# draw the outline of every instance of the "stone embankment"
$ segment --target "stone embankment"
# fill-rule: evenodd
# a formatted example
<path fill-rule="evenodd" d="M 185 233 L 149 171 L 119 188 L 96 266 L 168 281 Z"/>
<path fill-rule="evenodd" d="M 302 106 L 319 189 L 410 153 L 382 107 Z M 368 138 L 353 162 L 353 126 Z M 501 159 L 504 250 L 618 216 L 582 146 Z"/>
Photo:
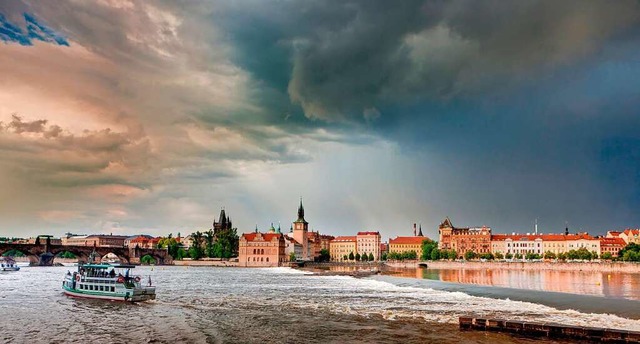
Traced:
<path fill-rule="evenodd" d="M 395 268 L 417 268 L 426 264 L 427 268 L 440 269 L 499 269 L 522 270 L 543 270 L 566 271 L 603 272 L 611 272 L 640 273 L 640 263 L 628 262 L 503 262 L 489 261 L 485 262 L 475 261 L 400 261 L 394 262 L 389 260 L 385 265 Z"/>
<path fill-rule="evenodd" d="M 183 260 L 173 260 L 173 264 L 177 266 L 201 266 L 224 267 L 237 267 L 239 262 L 234 261 L 215 259 L 209 259 L 195 260 L 185 259 Z"/>
<path fill-rule="evenodd" d="M 478 330 L 511 333 L 528 337 L 563 339 L 570 339 L 579 341 L 617 343 L 640 343 L 640 332 L 601 328 L 572 326 L 553 323 L 545 323 L 514 321 L 499 319 L 476 318 L 471 316 L 464 316 L 459 318 L 459 325 L 461 330 Z"/>

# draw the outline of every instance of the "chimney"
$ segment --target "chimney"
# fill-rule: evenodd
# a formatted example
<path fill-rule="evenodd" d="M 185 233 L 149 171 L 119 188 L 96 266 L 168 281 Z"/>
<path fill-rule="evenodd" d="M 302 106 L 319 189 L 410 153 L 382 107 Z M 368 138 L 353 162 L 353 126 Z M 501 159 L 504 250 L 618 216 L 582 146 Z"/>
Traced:
<path fill-rule="evenodd" d="M 413 235 L 416 236 L 417 236 L 416 223 L 414 223 L 413 226 Z"/>

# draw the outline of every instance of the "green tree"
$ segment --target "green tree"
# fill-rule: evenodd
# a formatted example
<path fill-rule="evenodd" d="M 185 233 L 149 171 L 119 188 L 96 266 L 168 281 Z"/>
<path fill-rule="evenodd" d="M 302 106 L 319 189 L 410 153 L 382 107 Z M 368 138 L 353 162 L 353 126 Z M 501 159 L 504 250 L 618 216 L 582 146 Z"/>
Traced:
<path fill-rule="evenodd" d="M 558 253 L 557 256 L 558 259 L 564 261 L 567 259 L 567 253 L 565 252 L 560 252 L 562 253 Z"/>
<path fill-rule="evenodd" d="M 466 251 L 464 255 L 465 260 L 471 260 L 475 258 L 476 258 L 476 253 L 470 250 L 468 251 Z"/>
<path fill-rule="evenodd" d="M 321 262 L 325 262 L 330 260 L 330 253 L 328 249 L 321 249 L 319 259 L 317 259 Z"/>
<path fill-rule="evenodd" d="M 140 261 L 143 264 L 155 264 L 156 262 L 156 260 L 150 255 L 146 255 L 142 257 Z"/>
<path fill-rule="evenodd" d="M 522 254 L 518 253 L 514 254 L 513 258 L 516 259 L 521 259 L 523 258 Z"/>
<path fill-rule="evenodd" d="M 421 247 L 422 251 L 420 259 L 423 260 L 430 260 L 431 258 L 431 252 L 435 249 L 437 249 L 437 242 L 425 239 L 422 243 Z"/>
<path fill-rule="evenodd" d="M 503 254 L 500 252 L 496 252 L 494 256 L 495 258 L 496 259 L 501 260 L 505 258 Z"/>
<path fill-rule="evenodd" d="M 296 261 L 296 257 L 295 252 L 290 252 L 289 256 L 289 260 L 292 261 Z"/>
<path fill-rule="evenodd" d="M 209 229 L 208 231 L 204 233 L 205 245 L 205 251 L 204 255 L 207 257 L 212 258 L 216 257 L 215 253 L 217 253 L 217 255 L 221 255 L 220 248 L 219 248 L 215 251 L 219 251 L 214 253 L 214 246 L 215 240 L 214 233 L 212 229 Z"/>
<path fill-rule="evenodd" d="M 457 259 L 457 253 L 456 251 L 452 249 L 453 250 L 449 250 L 448 255 L 448 257 L 446 257 L 450 260 L 453 260 Z"/>
<path fill-rule="evenodd" d="M 513 258 L 513 254 L 509 252 L 505 254 L 505 259 L 511 259 Z"/>
<path fill-rule="evenodd" d="M 606 252 L 602 254 L 601 258 L 605 260 L 612 260 L 613 258 L 613 256 L 611 252 Z"/>
<path fill-rule="evenodd" d="M 356 253 L 355 258 L 356 261 L 360 261 L 361 255 L 360 257 L 360 253 Z"/>
<path fill-rule="evenodd" d="M 554 252 L 550 251 L 548 251 L 544 253 L 544 258 L 547 259 L 556 259 L 557 257 L 557 256 Z"/>
<path fill-rule="evenodd" d="M 350 261 L 351 261 L 355 260 L 355 256 L 354 256 L 353 252 L 350 252 L 349 257 L 348 257 Z"/>
<path fill-rule="evenodd" d="M 372 252 L 370 252 L 369 255 L 369 261 L 374 261 L 375 259 L 375 258 Z"/>
<path fill-rule="evenodd" d="M 494 259 L 494 255 L 490 253 L 482 253 L 484 254 L 480 254 L 479 257 L 481 259 L 489 260 L 493 260 Z"/>
<path fill-rule="evenodd" d="M 349 259 L 348 255 L 345 254 L 343 257 L 343 261 L 347 261 Z"/>
<path fill-rule="evenodd" d="M 429 258 L 434 261 L 439 260 L 440 258 L 440 253 L 439 249 L 435 248 L 431 250 L 431 253 Z"/>
<path fill-rule="evenodd" d="M 386 252 L 382 254 L 381 259 L 382 261 L 386 261 L 388 257 L 388 255 Z"/>

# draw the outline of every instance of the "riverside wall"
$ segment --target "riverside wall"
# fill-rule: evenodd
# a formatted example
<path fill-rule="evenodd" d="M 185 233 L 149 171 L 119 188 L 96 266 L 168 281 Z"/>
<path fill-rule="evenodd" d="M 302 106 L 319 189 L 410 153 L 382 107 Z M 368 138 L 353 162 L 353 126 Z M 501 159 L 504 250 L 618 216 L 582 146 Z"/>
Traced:
<path fill-rule="evenodd" d="M 174 260 L 172 265 L 181 266 L 201 266 L 224 267 L 238 267 L 238 262 L 231 261 L 225 260 L 211 260 L 207 259 L 197 260 L 183 259 L 185 260 Z"/>
<path fill-rule="evenodd" d="M 611 272 L 640 273 L 640 263 L 628 262 L 501 262 L 457 261 L 400 261 L 394 262 L 388 261 L 385 265 L 394 268 L 417 268 L 426 264 L 427 268 L 438 269 L 487 269 L 532 270 L 576 271 L 593 272 Z"/>

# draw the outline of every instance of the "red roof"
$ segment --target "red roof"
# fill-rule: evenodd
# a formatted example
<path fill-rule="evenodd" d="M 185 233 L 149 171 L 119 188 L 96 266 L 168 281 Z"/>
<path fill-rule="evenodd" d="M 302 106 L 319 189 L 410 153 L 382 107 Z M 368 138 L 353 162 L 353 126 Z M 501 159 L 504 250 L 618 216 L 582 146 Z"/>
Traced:
<path fill-rule="evenodd" d="M 627 229 L 623 232 L 628 236 L 635 235 L 635 236 L 639 236 L 640 234 L 640 229 Z"/>
<path fill-rule="evenodd" d="M 615 238 L 599 238 L 601 247 L 604 246 L 614 246 L 625 247 L 626 243 L 623 239 L 618 237 L 613 237 Z"/>
<path fill-rule="evenodd" d="M 556 241 L 577 240 L 581 239 L 588 240 L 595 240 L 593 237 L 587 234 L 571 234 L 567 235 L 561 234 L 540 234 L 536 235 L 519 234 L 495 234 L 491 236 L 491 241 L 503 241 L 509 239 L 516 241 L 520 241 L 524 239 L 531 241 L 538 239 L 545 241 Z"/>
<path fill-rule="evenodd" d="M 251 233 L 246 233 L 242 235 L 243 238 L 248 241 L 256 241 L 258 234 L 261 234 L 263 240 L 266 241 L 272 241 L 274 238 L 277 239 L 283 235 L 279 233 L 257 233 L 253 232 Z"/>
<path fill-rule="evenodd" d="M 338 236 L 331 241 L 333 242 L 356 242 L 356 236 Z"/>
<path fill-rule="evenodd" d="M 607 234 L 612 236 L 613 237 L 617 237 L 623 232 L 617 231 L 608 231 L 608 233 Z"/>
<path fill-rule="evenodd" d="M 378 235 L 379 237 L 380 233 L 376 231 L 375 232 L 371 231 L 365 231 L 361 232 L 358 232 L 357 234 L 358 236 L 365 235 Z"/>
<path fill-rule="evenodd" d="M 414 236 L 416 237 L 397 237 L 394 239 L 390 239 L 389 241 L 389 245 L 394 244 L 421 244 L 425 240 L 430 240 L 426 237 Z"/>

